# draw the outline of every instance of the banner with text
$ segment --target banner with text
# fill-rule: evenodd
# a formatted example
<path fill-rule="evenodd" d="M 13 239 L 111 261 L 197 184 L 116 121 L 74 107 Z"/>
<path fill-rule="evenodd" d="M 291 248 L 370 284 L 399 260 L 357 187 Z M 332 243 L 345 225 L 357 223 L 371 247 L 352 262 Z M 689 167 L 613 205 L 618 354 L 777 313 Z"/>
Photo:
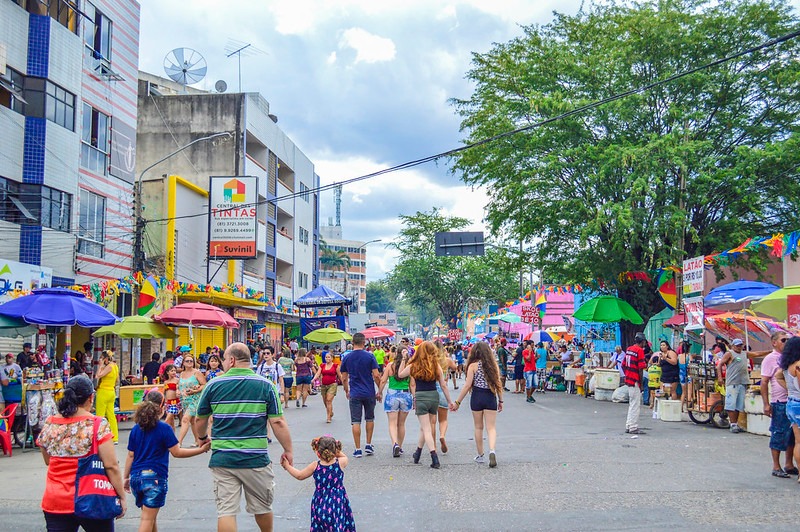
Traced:
<path fill-rule="evenodd" d="M 704 306 L 702 297 L 694 297 L 692 298 L 685 298 L 683 302 L 687 322 L 684 330 L 696 330 L 705 328 L 704 321 Z"/>
<path fill-rule="evenodd" d="M 34 289 L 50 287 L 52 282 L 52 269 L 50 268 L 12 261 L 8 261 L 0 260 L 0 303 L 8 301 L 12 299 L 11 295 L 16 290 L 29 291 Z"/>
<path fill-rule="evenodd" d="M 210 260 L 227 259 L 248 259 L 257 257 L 257 223 L 258 178 L 253 176 L 240 176 L 236 177 L 212 176 L 210 180 L 209 213 L 209 247 L 208 251 Z"/>
<path fill-rule="evenodd" d="M 800 295 L 787 295 L 787 320 L 786 322 L 789 327 L 795 330 L 800 330 Z"/>
<path fill-rule="evenodd" d="M 683 275 L 682 279 L 683 289 L 683 297 L 690 297 L 702 295 L 704 288 L 704 257 L 700 256 L 683 261 Z"/>

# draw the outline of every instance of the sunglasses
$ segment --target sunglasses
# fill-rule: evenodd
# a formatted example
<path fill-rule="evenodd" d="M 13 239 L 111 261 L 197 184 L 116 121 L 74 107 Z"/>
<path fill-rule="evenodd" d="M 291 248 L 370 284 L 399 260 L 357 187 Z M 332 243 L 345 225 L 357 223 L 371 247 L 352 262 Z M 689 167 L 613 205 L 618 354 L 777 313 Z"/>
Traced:
<path fill-rule="evenodd" d="M 788 338 L 785 337 L 778 340 L 782 343 L 786 343 L 788 339 Z"/>

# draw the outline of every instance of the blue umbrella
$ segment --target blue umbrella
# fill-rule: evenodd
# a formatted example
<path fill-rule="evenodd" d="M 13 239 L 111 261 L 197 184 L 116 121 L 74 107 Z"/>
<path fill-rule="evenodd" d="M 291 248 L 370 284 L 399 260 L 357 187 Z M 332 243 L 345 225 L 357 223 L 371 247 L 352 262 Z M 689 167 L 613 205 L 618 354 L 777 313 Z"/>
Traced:
<path fill-rule="evenodd" d="M 484 338 L 489 339 L 491 339 L 497 336 L 497 332 L 495 331 L 491 331 L 484 336 Z"/>
<path fill-rule="evenodd" d="M 742 280 L 719 286 L 711 290 L 708 295 L 704 298 L 704 305 L 709 307 L 728 304 L 742 304 L 744 310 L 748 302 L 756 301 L 778 290 L 778 286 L 768 283 L 753 281 Z M 747 333 L 747 318 L 744 322 L 746 349 L 749 350 L 749 337 Z"/>
<path fill-rule="evenodd" d="M 99 327 L 115 323 L 119 319 L 113 313 L 86 298 L 83 293 L 63 288 L 46 288 L 34 290 L 30 295 L 23 296 L 0 305 L 0 315 L 21 319 L 30 324 L 57 326 L 70 326 L 77 325 L 88 328 Z"/>
<path fill-rule="evenodd" d="M 776 291 L 779 287 L 769 283 L 753 281 L 742 280 L 719 286 L 711 290 L 708 295 L 704 298 L 704 305 L 709 307 L 727 304 L 741 304 L 758 300 Z"/>

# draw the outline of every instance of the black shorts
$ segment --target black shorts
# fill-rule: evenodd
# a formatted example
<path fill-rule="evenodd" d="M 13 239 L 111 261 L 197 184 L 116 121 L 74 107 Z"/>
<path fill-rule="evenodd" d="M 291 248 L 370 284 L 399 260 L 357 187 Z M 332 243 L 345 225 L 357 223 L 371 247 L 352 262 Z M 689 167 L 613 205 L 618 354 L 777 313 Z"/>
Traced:
<path fill-rule="evenodd" d="M 498 406 L 497 397 L 490 389 L 473 387 L 470 400 L 470 407 L 472 411 L 492 410 L 496 411 Z"/>
<path fill-rule="evenodd" d="M 678 383 L 679 381 L 679 374 L 675 372 L 674 376 L 673 374 L 662 374 L 661 381 L 662 384 L 671 384 Z"/>
<path fill-rule="evenodd" d="M 367 398 L 360 398 L 351 397 L 349 400 L 349 404 L 352 424 L 360 424 L 362 420 L 362 413 L 365 421 L 369 422 L 374 420 L 374 414 L 376 403 L 376 399 L 374 396 Z"/>

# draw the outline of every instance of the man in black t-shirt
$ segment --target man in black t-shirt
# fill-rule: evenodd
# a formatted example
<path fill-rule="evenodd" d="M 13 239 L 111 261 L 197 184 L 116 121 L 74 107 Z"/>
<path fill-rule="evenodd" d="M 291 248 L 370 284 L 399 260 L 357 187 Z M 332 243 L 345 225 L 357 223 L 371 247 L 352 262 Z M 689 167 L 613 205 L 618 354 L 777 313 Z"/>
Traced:
<path fill-rule="evenodd" d="M 35 353 L 31 350 L 32 344 L 28 342 L 23 344 L 23 351 L 17 355 L 17 363 L 23 371 L 30 367 L 34 367 L 39 366 Z"/>
<path fill-rule="evenodd" d="M 147 383 L 153 383 L 158 376 L 160 367 L 160 354 L 157 352 L 152 354 L 151 360 L 144 365 L 142 372 L 143 378 L 145 378 Z"/>

